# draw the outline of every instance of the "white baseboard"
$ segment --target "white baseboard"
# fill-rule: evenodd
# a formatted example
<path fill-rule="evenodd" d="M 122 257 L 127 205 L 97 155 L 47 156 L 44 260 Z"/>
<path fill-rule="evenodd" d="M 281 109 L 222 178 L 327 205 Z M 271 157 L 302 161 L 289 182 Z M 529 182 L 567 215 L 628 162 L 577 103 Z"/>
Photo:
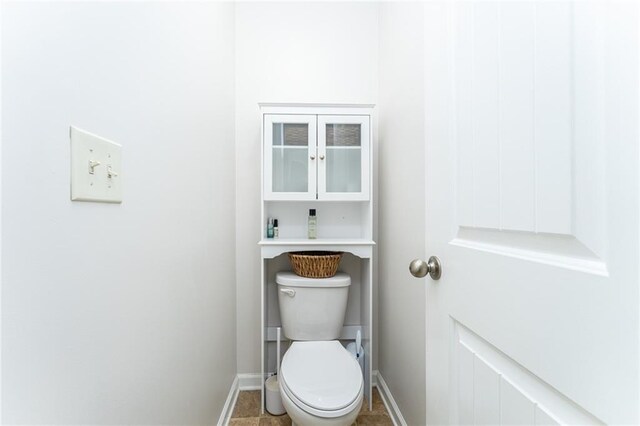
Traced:
<path fill-rule="evenodd" d="M 377 387 L 383 402 L 395 426 L 408 426 L 402 415 L 398 406 L 380 372 L 376 370 L 373 373 L 373 378 L 372 383 Z"/>
<path fill-rule="evenodd" d="M 224 426 L 228 425 L 233 411 L 236 403 L 239 391 L 239 380 L 236 375 L 232 384 L 227 398 L 217 424 L 219 426 Z"/>
<path fill-rule="evenodd" d="M 237 376 L 239 384 L 239 390 L 243 391 L 248 390 L 261 390 L 263 381 L 260 373 L 249 373 L 247 374 L 238 374 Z"/>

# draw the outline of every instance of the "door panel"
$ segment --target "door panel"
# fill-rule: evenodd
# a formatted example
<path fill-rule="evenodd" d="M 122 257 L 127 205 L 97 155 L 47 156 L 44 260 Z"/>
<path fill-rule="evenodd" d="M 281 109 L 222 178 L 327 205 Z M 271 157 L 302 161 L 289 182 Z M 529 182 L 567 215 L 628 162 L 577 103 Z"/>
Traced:
<path fill-rule="evenodd" d="M 456 131 L 459 139 L 458 154 L 459 186 L 458 199 L 459 225 L 464 226 L 532 232 L 571 234 L 572 176 L 572 104 L 570 100 L 571 84 L 569 73 L 571 66 L 570 5 L 562 3 L 524 4 L 518 3 L 504 4 L 490 3 L 485 5 L 462 5 L 457 12 L 455 57 L 457 101 Z"/>
<path fill-rule="evenodd" d="M 573 100 L 573 68 L 593 75 L 580 77 L 595 83 L 592 96 L 598 101 L 602 75 L 593 60 L 593 52 L 572 52 L 574 11 L 570 3 L 491 3 L 480 5 L 470 3 L 456 10 L 454 62 L 457 94 L 455 130 L 458 140 L 457 159 L 458 225 L 462 227 L 525 232 L 537 235 L 522 247 L 525 238 L 513 233 L 518 250 L 530 248 L 532 260 L 549 248 L 538 249 L 537 244 L 545 233 L 553 240 L 556 234 L 572 236 L 574 249 L 563 250 L 561 257 L 553 261 L 575 267 L 575 257 L 590 263 L 601 261 L 602 249 L 606 244 L 603 228 L 605 202 L 602 189 L 594 192 L 594 184 L 602 180 L 601 159 L 593 154 L 604 152 L 604 141 L 594 124 L 598 123 L 600 110 L 589 110 L 588 103 Z M 471 240 L 462 230 L 459 242 L 472 240 L 477 248 L 484 242 L 495 245 L 495 233 L 475 233 Z M 586 9 L 579 8 L 576 23 L 596 25 Z M 506 255 L 509 237 L 506 233 L 499 244 Z M 602 54 L 602 42 L 591 45 Z M 596 269 L 606 272 L 606 265 L 602 262 Z"/>
<path fill-rule="evenodd" d="M 594 26 L 588 9 L 563 2 L 505 2 L 484 4 L 464 3 L 456 7 L 453 25 L 454 37 L 453 61 L 456 96 L 454 129 L 457 141 L 457 219 L 459 244 L 476 249 L 499 250 L 508 256 L 510 246 L 514 249 L 511 255 L 538 261 L 558 250 L 556 258 L 548 260 L 574 269 L 579 261 L 600 262 L 599 270 L 607 271 L 601 256 L 607 243 L 603 222 L 606 204 L 602 190 L 593 195 L 593 183 L 602 177 L 600 162 L 592 153 L 604 152 L 602 132 L 580 133 L 587 141 L 578 138 L 573 133 L 585 123 L 589 129 L 603 120 L 599 109 L 585 110 L 585 104 L 576 102 L 572 97 L 575 88 L 593 91 L 594 103 L 601 99 L 597 89 L 602 86 L 601 66 L 593 63 L 593 56 L 603 58 L 602 43 L 595 43 L 591 52 L 573 52 L 573 22 Z M 591 88 L 575 86 L 572 80 L 574 69 L 590 70 L 591 76 L 581 76 L 596 85 Z M 563 240 L 557 235 L 570 236 Z M 495 231 L 517 231 L 512 233 Z"/>
<path fill-rule="evenodd" d="M 452 423 L 459 424 L 513 425 L 564 424 L 602 424 L 599 420 L 569 400 L 559 392 L 477 335 L 459 323 L 454 322 L 454 359 L 457 366 L 458 392 L 455 411 L 460 417 Z"/>
<path fill-rule="evenodd" d="M 640 420 L 638 401 L 639 362 L 638 279 L 639 240 L 638 177 L 638 7 L 637 3 L 551 2 L 438 2 L 425 5 L 425 48 L 427 253 L 440 256 L 444 266 L 441 280 L 427 282 L 427 418 L 430 424 L 563 424 L 636 423 Z"/>

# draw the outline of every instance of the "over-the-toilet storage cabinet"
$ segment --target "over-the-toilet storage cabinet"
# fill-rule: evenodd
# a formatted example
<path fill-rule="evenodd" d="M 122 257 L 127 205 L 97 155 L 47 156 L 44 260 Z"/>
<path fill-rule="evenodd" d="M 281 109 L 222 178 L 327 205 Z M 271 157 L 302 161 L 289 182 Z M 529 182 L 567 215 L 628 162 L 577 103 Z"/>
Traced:
<path fill-rule="evenodd" d="M 345 252 L 339 269 L 349 274 L 352 280 L 344 326 L 340 340 L 345 344 L 354 339 L 360 329 L 365 353 L 364 378 L 366 396 L 371 408 L 372 352 L 373 246 L 373 190 L 372 185 L 373 105 L 267 104 L 260 104 L 262 120 L 262 199 L 261 224 L 262 234 L 259 244 L 261 253 L 262 321 L 262 397 L 264 411 L 264 380 L 275 372 L 276 358 L 276 329 L 281 326 L 275 278 L 277 272 L 291 269 L 286 252 L 309 250 L 327 250 Z M 307 222 L 309 209 L 317 209 L 317 239 L 307 239 Z M 279 239 L 267 238 L 267 218 L 278 218 Z M 282 336 L 282 353 L 289 346 Z"/>

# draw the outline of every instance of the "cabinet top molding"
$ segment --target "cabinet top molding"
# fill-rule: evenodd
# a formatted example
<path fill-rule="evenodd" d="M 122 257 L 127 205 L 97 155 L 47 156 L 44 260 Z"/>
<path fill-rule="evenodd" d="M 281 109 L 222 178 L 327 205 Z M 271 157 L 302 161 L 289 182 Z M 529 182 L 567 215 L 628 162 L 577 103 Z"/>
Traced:
<path fill-rule="evenodd" d="M 288 114 L 337 115 L 373 115 L 375 104 L 331 104 L 309 103 L 259 103 L 260 109 L 262 114 Z"/>
<path fill-rule="evenodd" d="M 303 107 L 316 108 L 373 108 L 377 105 L 373 104 L 359 104 L 337 103 L 285 103 L 263 102 L 259 102 L 258 104 L 260 108 L 280 107 L 293 108 Z"/>

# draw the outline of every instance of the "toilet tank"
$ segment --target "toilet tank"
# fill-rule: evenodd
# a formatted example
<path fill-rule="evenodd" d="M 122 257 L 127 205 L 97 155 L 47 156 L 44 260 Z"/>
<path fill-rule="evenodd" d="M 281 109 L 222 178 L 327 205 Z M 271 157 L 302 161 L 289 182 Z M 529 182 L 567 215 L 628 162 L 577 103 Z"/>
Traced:
<path fill-rule="evenodd" d="M 278 272 L 276 278 L 280 315 L 284 334 L 288 339 L 302 341 L 334 340 L 339 338 L 343 325 L 347 306 L 348 292 L 351 280 L 349 275 L 341 272 L 330 278 L 317 279 L 300 277 L 291 272 Z"/>

